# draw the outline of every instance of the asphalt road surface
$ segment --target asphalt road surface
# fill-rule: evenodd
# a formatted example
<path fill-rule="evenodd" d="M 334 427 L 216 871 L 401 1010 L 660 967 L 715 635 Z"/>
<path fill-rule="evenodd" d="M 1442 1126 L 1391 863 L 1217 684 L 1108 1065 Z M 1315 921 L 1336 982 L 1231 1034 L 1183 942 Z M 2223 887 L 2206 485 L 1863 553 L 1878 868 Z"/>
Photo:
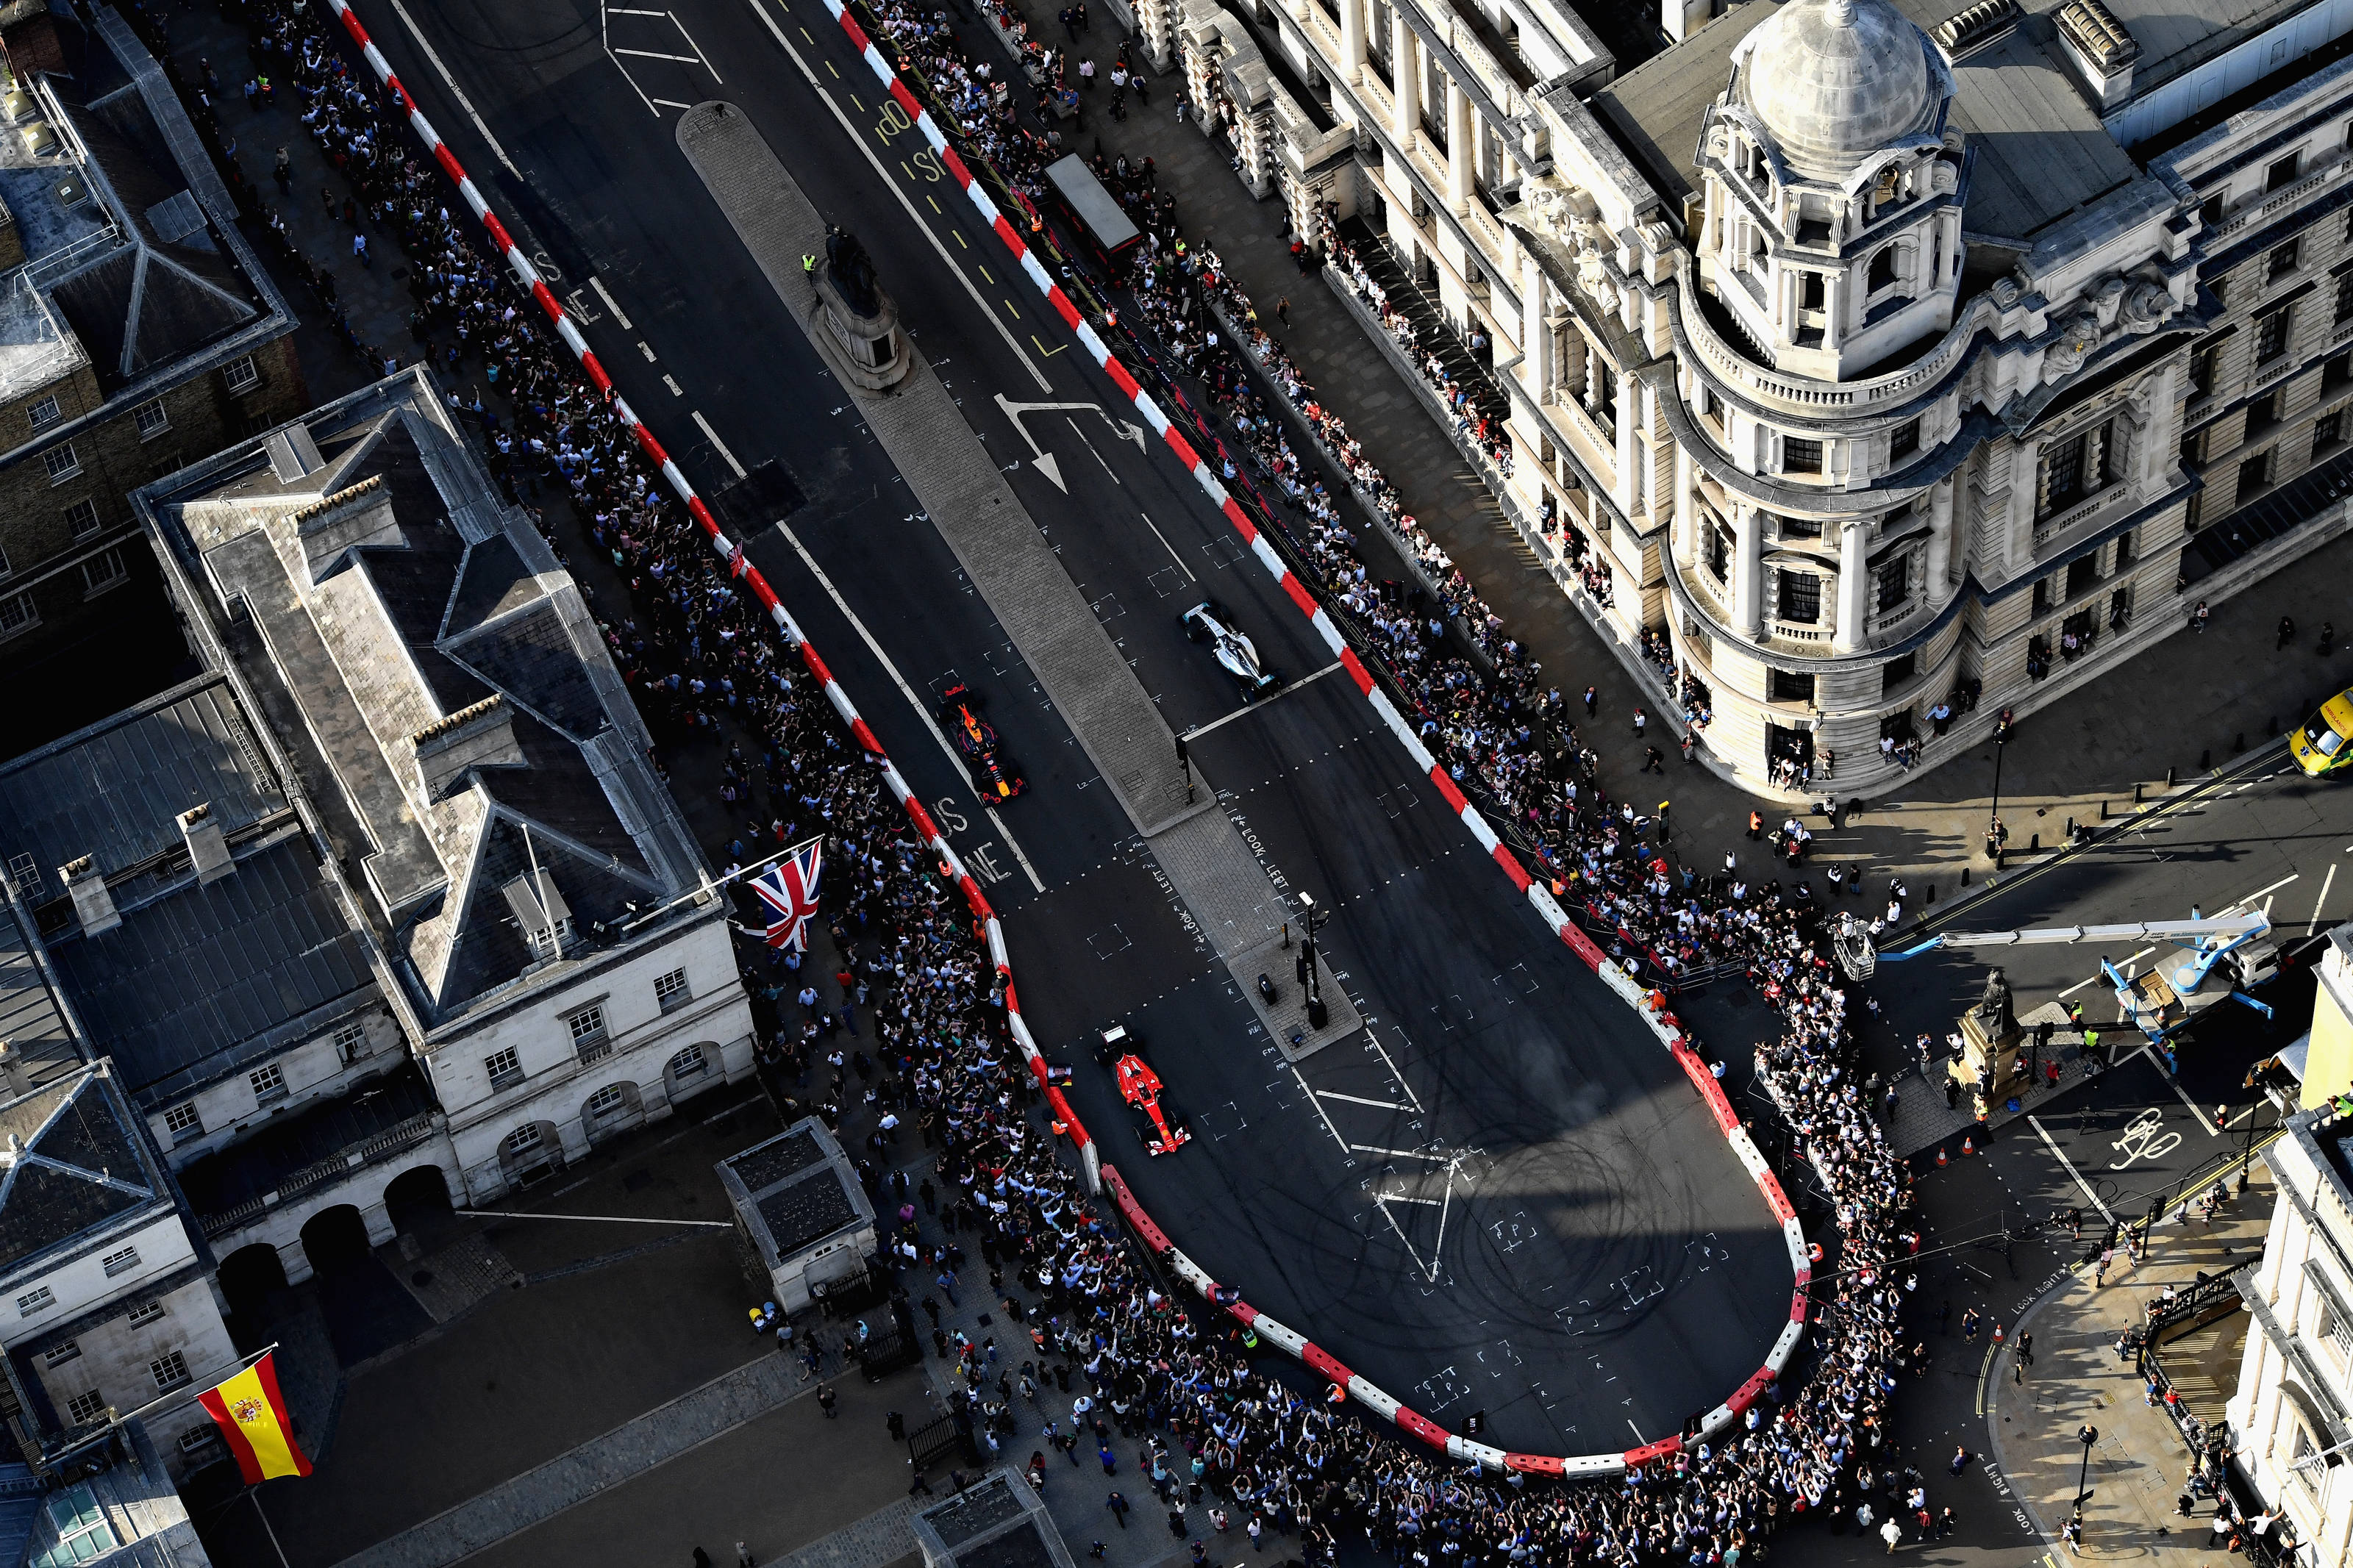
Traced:
<path fill-rule="evenodd" d="M 1665 1435 L 1753 1373 L 1786 1317 L 1787 1257 L 1755 1189 L 1657 1042 L 1531 915 L 1345 680 L 1318 678 L 1329 657 L 1171 458 L 1121 416 L 1115 393 L 1036 302 L 814 1 L 708 0 L 660 13 L 552 0 L 448 0 L 361 13 L 410 89 L 574 306 L 601 358 L 786 598 L 1004 911 L 1026 1013 L 1050 1054 L 1075 1066 L 1074 1102 L 1157 1218 L 1202 1265 L 1443 1424 L 1484 1409 L 1496 1441 L 1540 1452 L 1605 1452 Z M 1126 817 L 870 433 L 674 147 L 679 113 L 715 98 L 744 109 L 823 215 L 855 227 L 972 428 L 942 436 L 984 442 L 1155 701 L 1269 872 L 1336 910 L 1324 949 L 1367 1028 L 1291 1068 L 1188 922 Z M 1088 1041 L 1113 1020 L 1141 1033 L 1198 1134 L 1190 1147 L 1157 1161 L 1137 1149 Z M 955 680 L 980 692 L 1028 793 L 990 808 L 976 798 L 926 714 Z M 1233 687 L 1178 630 L 1178 613 L 1205 596 L 1223 600 L 1289 687 L 1239 716 Z"/>

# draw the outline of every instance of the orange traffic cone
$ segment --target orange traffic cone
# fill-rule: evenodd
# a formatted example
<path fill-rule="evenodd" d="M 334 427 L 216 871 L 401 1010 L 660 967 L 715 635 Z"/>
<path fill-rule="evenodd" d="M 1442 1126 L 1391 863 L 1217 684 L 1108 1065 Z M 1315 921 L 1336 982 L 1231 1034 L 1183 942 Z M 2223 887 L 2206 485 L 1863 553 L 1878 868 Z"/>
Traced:
<path fill-rule="evenodd" d="M 1971 1156 L 1975 1152 L 1972 1136 L 1965 1135 L 1961 1152 L 1964 1157 Z"/>
<path fill-rule="evenodd" d="M 1948 1163 L 1946 1151 L 1941 1145 L 1937 1152 L 1936 1160 L 1936 1165 L 1940 1168 L 1946 1167 Z"/>

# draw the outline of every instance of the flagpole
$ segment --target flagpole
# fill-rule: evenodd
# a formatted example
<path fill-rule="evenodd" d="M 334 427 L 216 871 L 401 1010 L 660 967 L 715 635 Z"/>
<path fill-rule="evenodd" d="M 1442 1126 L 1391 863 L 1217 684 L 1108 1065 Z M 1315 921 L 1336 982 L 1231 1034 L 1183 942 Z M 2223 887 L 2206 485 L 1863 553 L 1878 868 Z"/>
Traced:
<path fill-rule="evenodd" d="M 205 1379 L 196 1380 L 127 1413 L 111 1415 L 105 1426 L 59 1450 L 53 1463 L 61 1463 L 64 1459 L 111 1434 L 117 1426 L 165 1406 L 174 1406 L 197 1397 L 251 1367 L 279 1347 L 281 1342 L 275 1342 L 242 1358 L 230 1371 Z"/>
<path fill-rule="evenodd" d="M 281 1544 L 276 1536 L 272 1523 L 268 1519 L 259 1498 L 259 1487 L 258 1483 L 248 1488 L 247 1493 L 253 1500 L 255 1511 L 261 1521 L 282 1568 L 291 1568 Z"/>
<path fill-rule="evenodd" d="M 626 932 L 654 919 L 668 910 L 695 899 L 788 858 L 811 843 L 821 842 L 825 835 L 818 834 L 790 846 L 776 854 L 747 866 L 738 868 L 715 879 L 705 879 L 693 892 L 682 895 L 632 918 L 617 929 Z"/>

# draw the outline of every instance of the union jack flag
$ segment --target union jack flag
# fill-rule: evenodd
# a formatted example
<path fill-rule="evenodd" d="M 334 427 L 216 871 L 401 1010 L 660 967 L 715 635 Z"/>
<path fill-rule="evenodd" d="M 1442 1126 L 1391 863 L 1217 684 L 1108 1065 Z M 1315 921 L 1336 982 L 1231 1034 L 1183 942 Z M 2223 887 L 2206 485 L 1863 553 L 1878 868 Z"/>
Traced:
<path fill-rule="evenodd" d="M 797 951 L 806 951 L 806 925 L 817 911 L 822 840 L 811 840 L 751 880 L 751 889 L 768 908 L 771 915 L 765 939 L 770 947 L 790 946 Z"/>

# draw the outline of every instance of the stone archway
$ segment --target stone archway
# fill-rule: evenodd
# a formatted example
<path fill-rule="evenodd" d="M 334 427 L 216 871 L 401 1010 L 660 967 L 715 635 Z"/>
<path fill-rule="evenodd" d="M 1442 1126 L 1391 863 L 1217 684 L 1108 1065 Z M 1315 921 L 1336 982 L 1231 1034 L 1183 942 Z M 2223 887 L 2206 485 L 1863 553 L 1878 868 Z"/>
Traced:
<path fill-rule="evenodd" d="M 428 1163 L 411 1168 L 394 1178 L 385 1188 L 383 1203 L 394 1233 L 414 1233 L 449 1216 L 454 1207 L 447 1175 L 438 1164 Z"/>
<path fill-rule="evenodd" d="M 346 1204 L 331 1206 L 313 1215 L 301 1229 L 301 1242 L 313 1274 L 323 1276 L 350 1269 L 371 1257 L 372 1246 L 361 1208 Z"/>
<path fill-rule="evenodd" d="M 269 1297 L 289 1288 L 288 1269 L 277 1247 L 266 1242 L 258 1242 L 242 1247 L 220 1260 L 216 1279 L 229 1316 L 242 1323 L 259 1322 L 267 1318 Z"/>
<path fill-rule="evenodd" d="M 636 1083 L 623 1080 L 594 1089 L 583 1103 L 580 1120 L 590 1142 L 595 1143 L 639 1124 L 644 1115 L 642 1096 Z"/>
<path fill-rule="evenodd" d="M 513 1129 L 500 1141 L 498 1155 L 501 1176 L 508 1189 L 531 1185 L 565 1169 L 561 1131 L 555 1122 L 544 1120 L 524 1123 Z"/>

